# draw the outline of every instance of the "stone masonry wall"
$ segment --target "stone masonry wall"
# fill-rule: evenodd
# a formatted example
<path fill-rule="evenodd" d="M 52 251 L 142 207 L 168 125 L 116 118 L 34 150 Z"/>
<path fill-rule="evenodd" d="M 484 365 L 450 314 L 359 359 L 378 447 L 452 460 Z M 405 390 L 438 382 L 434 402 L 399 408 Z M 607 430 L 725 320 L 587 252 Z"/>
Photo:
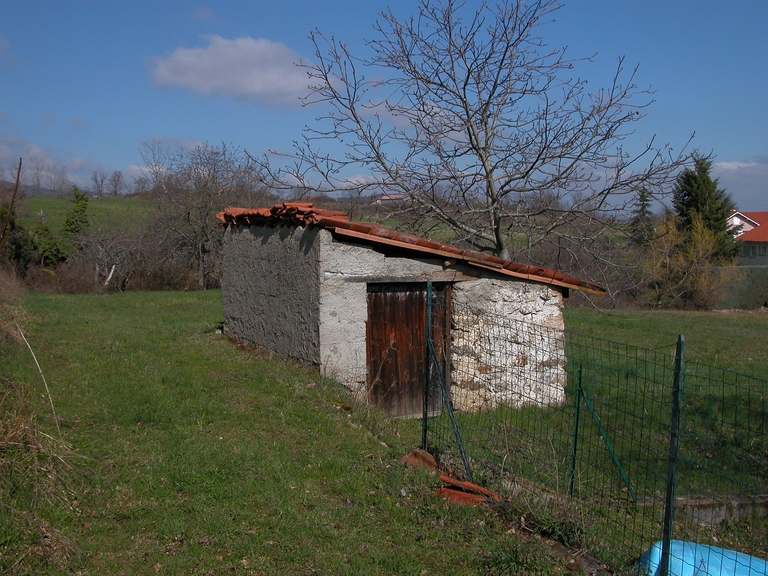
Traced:
<path fill-rule="evenodd" d="M 225 334 L 244 342 L 317 365 L 324 374 L 336 378 L 361 395 L 365 396 L 366 362 L 367 282 L 379 280 L 425 282 L 447 272 L 441 259 L 389 257 L 368 247 L 336 240 L 328 230 L 311 227 L 229 226 L 225 232 L 222 265 L 222 276 Z M 562 295 L 548 286 L 516 280 L 480 279 L 454 283 L 453 293 L 451 393 L 455 408 L 462 410 L 490 409 L 499 404 L 558 403 L 564 400 L 565 373 L 564 368 Z M 519 328 L 528 324 L 543 327 L 539 332 Z M 560 335 L 557 340 L 542 333 Z"/>
<path fill-rule="evenodd" d="M 541 284 L 485 279 L 455 284 L 453 293 L 451 396 L 456 410 L 471 411 L 494 408 L 500 404 L 515 406 L 527 404 L 558 404 L 565 400 L 566 373 L 563 335 L 562 294 Z"/>

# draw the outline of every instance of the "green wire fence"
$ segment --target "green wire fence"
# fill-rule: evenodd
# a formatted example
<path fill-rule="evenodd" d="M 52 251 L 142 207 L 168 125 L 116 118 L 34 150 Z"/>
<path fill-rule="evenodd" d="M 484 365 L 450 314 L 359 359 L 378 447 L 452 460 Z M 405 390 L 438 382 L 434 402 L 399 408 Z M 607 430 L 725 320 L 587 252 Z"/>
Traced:
<path fill-rule="evenodd" d="M 628 569 L 655 541 L 689 540 L 736 550 L 768 559 L 768 386 L 765 381 L 684 359 L 684 341 L 681 337 L 676 354 L 645 349 L 506 318 L 483 315 L 454 303 L 451 315 L 454 326 L 449 345 L 428 342 L 426 349 L 425 392 L 441 390 L 442 408 L 424 415 L 423 445 L 457 473 L 500 492 L 511 512 L 531 530 L 581 549 L 619 570 Z"/>

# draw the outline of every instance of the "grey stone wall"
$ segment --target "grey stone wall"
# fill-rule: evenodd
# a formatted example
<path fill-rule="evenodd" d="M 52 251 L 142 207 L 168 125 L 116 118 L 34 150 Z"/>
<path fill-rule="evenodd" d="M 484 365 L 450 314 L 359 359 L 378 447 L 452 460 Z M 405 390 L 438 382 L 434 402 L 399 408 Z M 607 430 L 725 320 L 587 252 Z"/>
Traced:
<path fill-rule="evenodd" d="M 270 227 L 258 226 L 230 226 L 225 230 L 223 256 L 221 266 L 225 333 L 238 340 L 273 351 L 283 356 L 295 358 L 318 365 L 320 361 L 319 322 L 320 295 L 319 247 L 316 240 L 318 229 L 287 226 Z"/>
<path fill-rule="evenodd" d="M 491 409 L 500 404 L 515 406 L 526 404 L 558 404 L 564 401 L 566 380 L 563 332 L 562 295 L 548 286 L 532 283 L 483 279 L 477 281 L 455 284 L 453 292 L 451 395 L 455 409 L 466 411 Z"/>
<path fill-rule="evenodd" d="M 323 374 L 336 378 L 364 398 L 366 391 L 366 360 L 367 283 L 373 281 L 449 281 L 457 272 L 445 268 L 441 259 L 389 257 L 368 247 L 334 239 L 328 230 L 310 227 L 229 226 L 225 232 L 222 268 L 225 333 L 235 339 L 319 366 Z M 524 332 L 498 334 L 498 325 L 516 320 L 544 327 L 563 335 L 562 294 L 543 285 L 513 280 L 488 279 L 468 280 L 466 269 L 453 287 L 454 311 L 452 322 L 452 393 L 455 406 L 462 410 L 487 409 L 502 403 L 517 405 L 528 403 L 558 403 L 564 401 L 565 361 L 561 338 L 543 346 L 539 337 Z"/>

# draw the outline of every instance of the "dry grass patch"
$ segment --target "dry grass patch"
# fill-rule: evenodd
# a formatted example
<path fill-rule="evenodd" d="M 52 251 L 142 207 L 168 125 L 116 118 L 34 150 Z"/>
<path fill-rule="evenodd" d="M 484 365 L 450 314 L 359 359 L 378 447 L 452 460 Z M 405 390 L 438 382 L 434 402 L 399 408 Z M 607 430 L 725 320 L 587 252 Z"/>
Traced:
<path fill-rule="evenodd" d="M 65 443 L 41 432 L 31 412 L 25 388 L 5 377 L 0 377 L 0 568 L 3 574 L 24 574 L 42 558 L 49 565 L 64 569 L 71 566 L 74 559 L 80 554 L 77 546 L 38 514 L 39 507 L 52 505 L 69 509 L 76 505 L 72 483 L 72 469 L 66 460 L 73 454 Z"/>
<path fill-rule="evenodd" d="M 14 340 L 20 340 L 20 336 L 16 324 L 23 324 L 27 319 L 26 313 L 22 307 L 18 303 L 24 291 L 21 281 L 17 278 L 13 268 L 0 262 L 0 345 L 5 341 Z"/>

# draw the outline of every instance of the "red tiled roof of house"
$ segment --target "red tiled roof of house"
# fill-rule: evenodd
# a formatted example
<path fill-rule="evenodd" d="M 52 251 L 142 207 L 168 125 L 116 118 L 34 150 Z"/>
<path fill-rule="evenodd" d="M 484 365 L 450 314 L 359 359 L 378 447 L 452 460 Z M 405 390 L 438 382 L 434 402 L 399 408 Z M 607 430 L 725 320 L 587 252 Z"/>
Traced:
<path fill-rule="evenodd" d="M 734 214 L 740 214 L 758 224 L 752 229 L 737 236 L 737 240 L 752 242 L 768 242 L 768 212 L 764 211 L 739 211 Z"/>
<path fill-rule="evenodd" d="M 424 254 L 431 254 L 462 261 L 469 265 L 493 271 L 500 274 L 521 278 L 537 282 L 604 295 L 607 291 L 596 284 L 578 279 L 553 269 L 518 263 L 487 254 L 464 250 L 455 246 L 434 241 L 421 237 L 392 230 L 375 223 L 357 222 L 350 221 L 347 212 L 319 209 L 310 203 L 286 202 L 270 208 L 242 208 L 230 207 L 216 215 L 223 225 L 268 225 L 273 226 L 281 224 L 322 226 L 338 235 L 364 240 L 376 244 L 393 246 Z"/>

